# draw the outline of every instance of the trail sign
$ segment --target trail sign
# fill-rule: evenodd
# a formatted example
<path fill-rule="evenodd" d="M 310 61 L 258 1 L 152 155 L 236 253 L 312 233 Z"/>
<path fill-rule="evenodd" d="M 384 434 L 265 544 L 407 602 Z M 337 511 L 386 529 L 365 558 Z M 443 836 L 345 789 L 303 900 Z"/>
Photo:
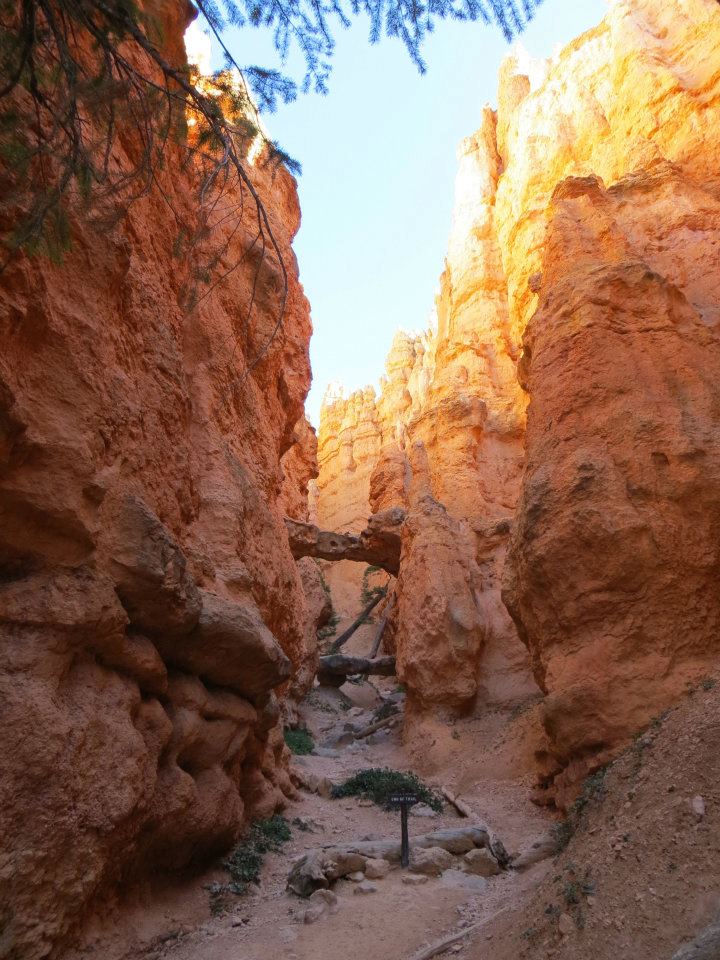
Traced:
<path fill-rule="evenodd" d="M 401 812 L 401 865 L 404 869 L 409 866 L 409 848 L 408 825 L 408 808 L 420 801 L 416 795 L 408 793 L 399 793 L 390 795 L 389 802 L 392 807 L 399 807 Z"/>

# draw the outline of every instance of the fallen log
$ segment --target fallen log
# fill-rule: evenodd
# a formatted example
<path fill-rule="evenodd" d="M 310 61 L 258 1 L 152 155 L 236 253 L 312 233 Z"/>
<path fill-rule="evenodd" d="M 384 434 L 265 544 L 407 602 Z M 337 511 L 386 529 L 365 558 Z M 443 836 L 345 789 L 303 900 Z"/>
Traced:
<path fill-rule="evenodd" d="M 487 922 L 484 920 L 465 928 L 453 934 L 447 936 L 426 948 L 422 949 L 412 956 L 412 960 L 428 960 L 447 950 L 451 946 L 462 941 L 467 936 L 478 929 Z"/>
<path fill-rule="evenodd" d="M 443 786 L 441 789 L 441 793 L 456 810 L 460 816 L 467 818 L 471 818 L 475 815 L 471 809 L 459 796 L 452 793 L 447 787 Z"/>
<path fill-rule="evenodd" d="M 335 654 L 347 641 L 364 622 L 375 607 L 386 594 L 386 589 L 381 589 L 376 595 L 366 606 L 355 620 L 333 643 L 330 648 L 330 653 Z"/>
<path fill-rule="evenodd" d="M 310 850 L 293 865 L 287 883 L 288 888 L 300 896 L 308 897 L 317 889 L 326 888 L 335 880 L 350 873 L 364 869 L 366 859 L 385 859 L 392 863 L 401 863 L 401 841 L 387 840 L 383 841 L 362 841 Z M 439 830 L 410 839 L 410 850 L 417 848 L 441 847 L 456 855 L 463 854 L 474 848 L 485 847 L 489 848 L 490 836 L 486 826 L 478 824 L 461 828 Z"/>
<path fill-rule="evenodd" d="M 379 624 L 369 656 L 369 660 L 374 660 L 377 656 L 384 632 L 386 628 L 395 600 L 395 594 L 392 594 L 385 609 Z"/>
<path fill-rule="evenodd" d="M 389 656 L 370 661 L 366 658 L 337 654 L 331 654 L 319 658 L 319 663 L 317 675 L 321 685 L 337 686 L 343 683 L 348 676 L 363 674 L 372 674 L 384 676 L 395 676 L 395 658 Z"/>
<path fill-rule="evenodd" d="M 362 729 L 354 734 L 355 739 L 363 739 L 375 732 L 386 727 L 394 726 L 396 721 L 398 720 L 398 714 L 396 713 L 390 716 L 375 722 Z"/>

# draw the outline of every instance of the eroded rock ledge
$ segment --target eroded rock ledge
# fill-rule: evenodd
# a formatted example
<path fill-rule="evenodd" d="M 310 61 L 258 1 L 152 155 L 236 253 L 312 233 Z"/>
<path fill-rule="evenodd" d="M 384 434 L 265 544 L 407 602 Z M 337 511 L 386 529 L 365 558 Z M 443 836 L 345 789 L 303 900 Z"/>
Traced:
<path fill-rule="evenodd" d="M 404 509 L 396 507 L 370 516 L 365 529 L 358 535 L 321 530 L 315 525 L 285 518 L 292 553 L 295 558 L 312 557 L 331 561 L 350 560 L 378 566 L 394 576 L 398 575 L 400 560 L 401 532 L 407 515 Z"/>

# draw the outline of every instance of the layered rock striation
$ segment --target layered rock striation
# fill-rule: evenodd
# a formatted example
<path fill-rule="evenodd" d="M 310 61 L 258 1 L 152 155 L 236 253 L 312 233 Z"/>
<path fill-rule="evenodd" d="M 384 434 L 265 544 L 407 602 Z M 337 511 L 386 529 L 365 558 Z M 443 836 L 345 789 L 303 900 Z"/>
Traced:
<path fill-rule="evenodd" d="M 519 696 L 532 690 L 531 671 L 545 698 L 541 709 L 548 743 L 541 757 L 546 798 L 567 804 L 584 775 L 607 760 L 631 735 L 718 663 L 718 475 L 718 324 L 720 320 L 718 134 L 720 114 L 720 9 L 713 0 L 688 0 L 671 8 L 657 0 L 615 0 L 605 20 L 546 62 L 522 65 L 512 56 L 501 69 L 497 111 L 485 108 L 479 130 L 461 144 L 452 231 L 436 309 L 437 327 L 418 337 L 396 336 L 378 396 L 369 391 L 333 399 L 322 413 L 319 435 L 318 515 L 326 527 L 355 515 L 363 495 L 369 513 L 395 506 L 406 508 L 398 585 L 397 658 L 412 703 L 464 705 Z M 353 476 L 351 504 L 343 515 L 341 489 L 348 472 Z"/>
<path fill-rule="evenodd" d="M 197 201 L 197 182 L 180 149 L 170 145 L 159 188 L 136 200 L 116 228 L 99 230 L 78 212 L 71 224 L 73 243 L 62 264 L 20 257 L 4 272 L 0 298 L 0 697 L 2 704 L 0 810 L 2 955 L 35 960 L 58 951 L 101 897 L 132 876 L 199 863 L 233 843 L 248 818 L 273 813 L 292 790 L 286 771 L 278 697 L 314 654 L 314 630 L 284 524 L 287 503 L 304 499 L 280 464 L 294 458 L 296 486 L 309 474 L 306 453 L 292 450 L 310 378 L 308 344 L 312 326 L 290 244 L 300 222 L 295 182 L 285 169 L 256 163 L 248 168 L 289 272 L 283 326 L 271 341 L 285 292 L 277 258 L 247 258 L 189 312 L 182 306 L 186 267 L 172 257 L 178 223 L 169 204 L 191 223 Z M 224 270 L 252 248 L 257 227 L 246 204 L 244 219 L 217 226 L 226 247 Z M 158 5 L 168 56 L 181 62 L 184 7 Z M 111 161 L 122 166 L 128 159 L 119 146 Z"/>

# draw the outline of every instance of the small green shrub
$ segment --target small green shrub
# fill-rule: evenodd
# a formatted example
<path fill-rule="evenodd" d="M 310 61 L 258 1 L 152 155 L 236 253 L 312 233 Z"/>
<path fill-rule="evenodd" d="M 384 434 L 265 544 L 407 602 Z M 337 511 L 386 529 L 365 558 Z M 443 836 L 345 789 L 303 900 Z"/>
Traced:
<path fill-rule="evenodd" d="M 608 764 L 587 777 L 583 784 L 582 792 L 570 808 L 566 819 L 554 825 L 552 831 L 557 843 L 558 851 L 565 850 L 580 822 L 581 817 L 586 807 L 592 802 L 600 803 L 605 797 L 607 790 L 605 783 L 605 778 L 610 766 Z"/>
<path fill-rule="evenodd" d="M 386 595 L 387 585 L 376 585 L 371 587 L 369 583 L 369 577 L 375 573 L 379 572 L 381 568 L 372 565 L 366 567 L 363 575 L 361 589 L 361 599 L 363 604 L 367 605 L 378 597 Z M 372 622 L 372 616 L 368 615 L 363 622 Z"/>
<path fill-rule="evenodd" d="M 290 827 L 286 819 L 279 814 L 253 824 L 246 835 L 221 865 L 230 873 L 230 880 L 227 884 L 216 881 L 205 887 L 209 892 L 211 915 L 220 916 L 228 910 L 233 895 L 238 896 L 245 893 L 250 883 L 255 883 L 259 881 L 261 869 L 266 852 L 279 850 L 284 842 L 290 839 L 291 833 Z"/>
<path fill-rule="evenodd" d="M 405 773 L 387 768 L 371 768 L 357 772 L 342 784 L 333 787 L 332 794 L 334 798 L 357 796 L 369 799 L 385 809 L 390 809 L 390 796 L 396 793 L 412 793 L 421 801 L 439 813 L 442 809 L 442 798 L 427 787 L 414 773 Z"/>
<path fill-rule="evenodd" d="M 293 755 L 307 755 L 312 754 L 315 746 L 313 739 L 309 731 L 302 729 L 286 729 L 284 732 L 284 740 Z"/>
<path fill-rule="evenodd" d="M 231 892 L 239 895 L 245 892 L 249 884 L 258 882 L 262 865 L 266 852 L 279 850 L 285 842 L 290 839 L 291 831 L 287 821 L 282 815 L 275 815 L 268 819 L 254 823 L 246 836 L 235 848 L 223 864 L 231 879 L 228 885 Z"/>

